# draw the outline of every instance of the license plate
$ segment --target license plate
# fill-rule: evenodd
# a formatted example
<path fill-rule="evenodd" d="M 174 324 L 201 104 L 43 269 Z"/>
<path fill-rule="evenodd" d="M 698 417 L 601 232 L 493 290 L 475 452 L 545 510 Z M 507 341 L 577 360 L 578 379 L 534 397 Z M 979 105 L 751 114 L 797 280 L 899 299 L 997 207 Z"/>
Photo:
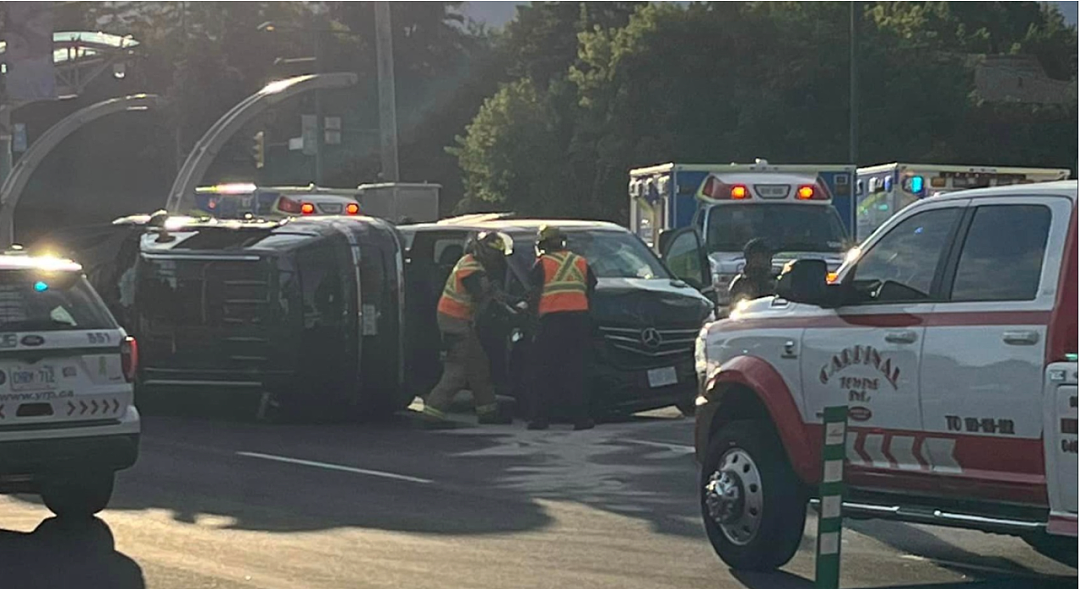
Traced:
<path fill-rule="evenodd" d="M 788 185 L 780 185 L 756 184 L 754 187 L 759 196 L 766 199 L 779 199 L 786 198 L 788 195 L 791 187 Z"/>
<path fill-rule="evenodd" d="M 12 390 L 17 391 L 51 390 L 57 386 L 55 369 L 51 366 L 46 365 L 28 369 L 17 369 L 11 371 L 11 376 Z"/>
<path fill-rule="evenodd" d="M 319 207 L 324 213 L 329 214 L 340 214 L 343 208 L 341 204 L 323 204 Z"/>
<path fill-rule="evenodd" d="M 675 367 L 666 367 L 649 370 L 647 374 L 650 388 L 655 388 L 677 384 L 678 380 Z"/>

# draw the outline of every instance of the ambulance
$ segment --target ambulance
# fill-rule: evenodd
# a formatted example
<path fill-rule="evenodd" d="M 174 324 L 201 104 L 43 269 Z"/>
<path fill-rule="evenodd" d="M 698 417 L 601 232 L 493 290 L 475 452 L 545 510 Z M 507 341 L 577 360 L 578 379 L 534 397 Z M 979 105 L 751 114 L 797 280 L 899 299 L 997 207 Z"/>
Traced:
<path fill-rule="evenodd" d="M 813 257 L 824 260 L 832 271 L 838 268 L 852 243 L 849 236 L 854 212 L 853 190 L 855 167 L 848 165 L 774 165 L 760 159 L 753 164 L 667 164 L 631 170 L 629 186 L 631 230 L 657 250 L 676 274 L 685 278 L 697 272 L 690 267 L 700 264 L 708 268 L 711 277 L 706 278 L 704 287 L 725 314 L 730 306 L 728 286 L 744 267 L 743 247 L 753 238 L 764 238 L 774 252 L 774 267 L 777 275 L 785 263 L 797 258 Z M 691 259 L 700 248 L 693 243 L 696 238 L 708 256 L 700 261 Z"/>
<path fill-rule="evenodd" d="M 861 168 L 857 170 L 854 235 L 860 242 L 893 215 L 916 200 L 935 194 L 975 188 L 1064 180 L 1069 178 L 1070 170 L 1063 169 L 920 164 L 900 163 L 890 163 Z"/>

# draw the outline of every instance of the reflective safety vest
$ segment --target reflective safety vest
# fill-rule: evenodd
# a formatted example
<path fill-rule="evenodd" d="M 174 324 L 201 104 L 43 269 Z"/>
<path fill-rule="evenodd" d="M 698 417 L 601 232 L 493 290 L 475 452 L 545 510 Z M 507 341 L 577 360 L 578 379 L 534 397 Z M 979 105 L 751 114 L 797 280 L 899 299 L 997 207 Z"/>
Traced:
<path fill-rule="evenodd" d="M 452 317 L 468 321 L 472 320 L 475 309 L 474 301 L 463 285 L 463 279 L 478 271 L 483 271 L 482 265 L 470 254 L 466 254 L 459 259 L 449 276 L 439 301 L 437 309 L 439 313 Z"/>
<path fill-rule="evenodd" d="M 555 312 L 575 312 L 588 311 L 589 307 L 587 295 L 587 264 L 585 258 L 568 251 L 543 254 L 540 258 L 544 273 L 544 283 L 537 312 L 540 316 Z"/>

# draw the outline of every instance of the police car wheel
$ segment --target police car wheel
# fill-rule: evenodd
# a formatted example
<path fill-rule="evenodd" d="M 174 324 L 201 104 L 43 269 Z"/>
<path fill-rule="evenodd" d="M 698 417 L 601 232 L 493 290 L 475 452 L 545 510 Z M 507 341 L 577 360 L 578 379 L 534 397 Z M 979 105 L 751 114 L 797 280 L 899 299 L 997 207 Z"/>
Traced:
<path fill-rule="evenodd" d="M 734 569 L 753 570 L 770 570 L 784 565 L 793 557 L 801 541 L 805 520 L 807 498 L 801 484 L 788 463 L 783 449 L 771 424 L 764 421 L 735 421 L 720 427 L 711 441 L 700 473 L 699 486 L 700 504 L 707 534 L 715 551 L 722 560 Z"/>
<path fill-rule="evenodd" d="M 48 509 L 61 518 L 82 519 L 91 517 L 105 508 L 111 499 L 114 483 L 114 472 L 94 472 L 62 477 L 43 482 L 41 490 L 42 499 Z"/>

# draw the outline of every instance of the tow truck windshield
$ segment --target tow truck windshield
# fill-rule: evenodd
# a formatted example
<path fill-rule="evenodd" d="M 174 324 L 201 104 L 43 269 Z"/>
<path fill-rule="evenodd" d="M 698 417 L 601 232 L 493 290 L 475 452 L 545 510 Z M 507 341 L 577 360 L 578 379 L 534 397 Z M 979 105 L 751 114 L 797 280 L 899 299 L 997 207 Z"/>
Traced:
<path fill-rule="evenodd" d="M 847 236 L 836 210 L 830 206 L 793 206 L 789 204 L 753 204 L 741 205 L 726 204 L 712 207 L 708 212 L 706 232 L 706 246 L 710 252 L 739 252 L 751 238 L 765 238 L 776 251 L 829 252 L 839 252 L 844 249 Z"/>

